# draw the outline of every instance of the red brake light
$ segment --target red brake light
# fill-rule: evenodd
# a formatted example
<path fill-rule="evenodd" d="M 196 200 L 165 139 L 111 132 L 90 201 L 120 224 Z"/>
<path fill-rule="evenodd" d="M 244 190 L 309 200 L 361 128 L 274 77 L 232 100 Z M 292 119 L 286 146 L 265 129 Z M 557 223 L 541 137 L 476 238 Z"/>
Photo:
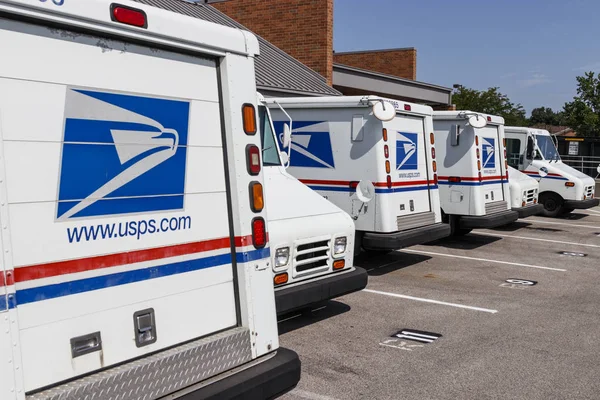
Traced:
<path fill-rule="evenodd" d="M 477 159 L 480 159 L 480 151 L 478 147 L 476 150 L 476 155 Z"/>
<path fill-rule="evenodd" d="M 434 179 L 434 184 L 437 185 L 438 183 L 438 178 L 437 174 L 434 174 L 434 177 L 433 181 Z"/>
<path fill-rule="evenodd" d="M 256 217 L 252 222 L 252 238 L 254 247 L 259 248 L 265 248 L 267 241 L 267 236 L 265 220 L 260 217 Z"/>
<path fill-rule="evenodd" d="M 487 121 L 490 122 L 492 121 L 492 118 L 489 116 L 487 116 Z"/>
<path fill-rule="evenodd" d="M 459 183 L 461 182 L 461 178 L 460 177 L 452 176 L 448 178 L 448 181 L 452 183 Z"/>
<path fill-rule="evenodd" d="M 258 175 L 261 169 L 260 158 L 260 151 L 258 147 L 254 145 L 249 145 L 246 147 L 247 159 L 247 163 L 248 173 L 251 175 Z"/>
<path fill-rule="evenodd" d="M 387 177 L 387 187 L 391 189 L 392 187 L 392 182 L 391 177 L 389 174 Z"/>
<path fill-rule="evenodd" d="M 404 104 L 404 110 L 407 111 L 411 111 L 411 105 L 407 104 Z"/>
<path fill-rule="evenodd" d="M 389 148 L 387 144 L 384 147 L 384 152 L 385 158 L 389 158 Z"/>
<path fill-rule="evenodd" d="M 117 4 L 111 4 L 111 19 L 117 22 L 129 25 L 143 28 L 147 28 L 147 19 L 145 11 Z"/>
<path fill-rule="evenodd" d="M 434 158 L 435 160 L 436 156 L 435 148 L 432 147 L 431 150 L 433 160 Z"/>

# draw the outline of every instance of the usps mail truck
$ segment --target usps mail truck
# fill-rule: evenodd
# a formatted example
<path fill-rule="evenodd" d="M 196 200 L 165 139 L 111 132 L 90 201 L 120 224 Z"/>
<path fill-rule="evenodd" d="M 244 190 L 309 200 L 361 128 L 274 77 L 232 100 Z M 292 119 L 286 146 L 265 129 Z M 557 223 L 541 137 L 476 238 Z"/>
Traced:
<path fill-rule="evenodd" d="M 599 199 L 595 198 L 595 182 L 593 178 L 578 171 L 562 162 L 555 145 L 548 131 L 523 127 L 505 127 L 509 164 L 515 168 L 534 178 L 539 180 L 540 191 L 539 200 L 544 207 L 543 214 L 549 217 L 555 217 L 561 214 L 568 213 L 576 209 L 586 209 L 599 205 Z"/>
<path fill-rule="evenodd" d="M 277 313 L 282 314 L 316 305 L 333 298 L 363 289 L 367 285 L 368 275 L 364 269 L 353 265 L 354 241 L 354 225 L 352 219 L 338 207 L 331 203 L 287 173 L 284 165 L 289 155 L 281 152 L 272 123 L 270 113 L 264 102 L 264 98 L 259 95 L 259 118 L 263 149 L 262 154 L 263 168 L 265 179 L 265 195 L 267 200 L 268 226 Z M 289 141 L 291 133 L 288 129 L 285 140 Z"/>
<path fill-rule="evenodd" d="M 300 363 L 296 353 L 279 347 L 265 206 L 261 188 L 263 183 L 253 61 L 259 50 L 256 38 L 248 33 L 127 1 L 85 0 L 0 0 L 0 213 L 2 261 L 0 271 L 0 399 L 189 399 L 270 398 L 290 390 L 300 379 Z"/>
<path fill-rule="evenodd" d="M 526 218 L 530 216 L 541 214 L 543 211 L 543 205 L 538 203 L 539 191 L 539 184 L 537 180 L 527 175 L 522 173 L 509 165 L 508 169 L 511 209 L 517 212 L 520 218 Z"/>
<path fill-rule="evenodd" d="M 433 115 L 435 138 L 437 145 L 441 205 L 445 219 L 450 223 L 453 235 L 464 235 L 477 228 L 492 228 L 510 223 L 518 219 L 517 211 L 511 211 L 510 191 L 508 181 L 508 175 L 504 145 L 504 119 L 497 116 L 483 115 L 469 111 L 435 111 Z"/>
<path fill-rule="evenodd" d="M 275 122 L 275 131 L 280 133 L 291 127 L 292 134 L 291 145 L 287 148 L 291 156 L 288 172 L 347 213 L 354 220 L 356 232 L 355 248 L 376 251 L 389 251 L 449 236 L 449 227 L 441 222 L 433 130 L 430 107 L 391 100 L 373 96 L 349 96 L 344 97 L 292 98 L 267 99 Z"/>

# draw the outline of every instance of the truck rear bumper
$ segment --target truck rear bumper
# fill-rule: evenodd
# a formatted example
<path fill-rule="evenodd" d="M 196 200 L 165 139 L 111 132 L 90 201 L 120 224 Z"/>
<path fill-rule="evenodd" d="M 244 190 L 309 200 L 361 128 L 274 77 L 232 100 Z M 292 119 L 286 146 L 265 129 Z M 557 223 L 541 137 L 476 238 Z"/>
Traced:
<path fill-rule="evenodd" d="M 492 228 L 508 224 L 514 222 L 519 218 L 519 214 L 516 211 L 510 210 L 500 212 L 482 216 L 460 216 L 459 223 L 460 228 L 465 229 L 473 229 Z"/>
<path fill-rule="evenodd" d="M 363 289 L 367 286 L 368 276 L 365 270 L 359 267 L 355 267 L 345 272 L 339 272 L 312 280 L 308 281 L 300 282 L 296 285 L 288 287 L 284 287 L 275 291 L 276 308 L 278 316 L 296 310 L 309 307 L 312 305 Z"/>
<path fill-rule="evenodd" d="M 365 232 L 362 241 L 362 247 L 367 250 L 387 250 L 391 251 L 410 246 L 429 242 L 443 238 L 448 237 L 451 232 L 449 224 L 440 223 L 426 226 L 398 232 L 388 233 L 383 233 Z"/>
<path fill-rule="evenodd" d="M 519 218 L 527 218 L 527 217 L 540 214 L 543 210 L 544 208 L 543 204 L 536 204 L 534 205 L 527 206 L 525 207 L 515 208 L 512 210 L 518 213 Z"/>
<path fill-rule="evenodd" d="M 279 348 L 274 356 L 262 362 L 229 376 L 209 385 L 176 398 L 186 400 L 198 400 L 249 399 L 270 399 L 281 395 L 293 389 L 300 380 L 301 370 L 301 364 L 298 356 L 294 351 L 283 348 Z"/>
<path fill-rule="evenodd" d="M 600 204 L 600 199 L 595 198 L 597 199 L 579 200 L 565 200 L 564 203 L 564 207 L 566 208 L 577 209 L 586 209 L 597 206 Z"/>

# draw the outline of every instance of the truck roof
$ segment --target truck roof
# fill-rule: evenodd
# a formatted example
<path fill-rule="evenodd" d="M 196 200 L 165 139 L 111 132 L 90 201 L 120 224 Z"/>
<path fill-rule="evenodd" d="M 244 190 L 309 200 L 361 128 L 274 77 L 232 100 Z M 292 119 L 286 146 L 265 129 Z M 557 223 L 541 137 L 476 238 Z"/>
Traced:
<path fill-rule="evenodd" d="M 328 108 L 368 107 L 371 100 L 384 100 L 393 103 L 398 113 L 409 114 L 432 115 L 433 109 L 429 106 L 371 95 L 366 96 L 334 96 L 312 97 L 296 97 L 276 98 L 277 102 L 288 107 L 296 108 L 301 107 Z M 273 104 L 273 98 L 267 98 L 265 102 Z M 405 105 L 410 106 L 410 110 L 405 109 Z"/>
<path fill-rule="evenodd" d="M 182 15 L 128 0 L 119 0 L 119 5 L 141 10 L 146 14 L 147 27 L 138 27 L 112 21 L 111 5 L 115 2 L 107 0 L 65 1 L 62 5 L 58 5 L 51 1 L 29 0 L 0 0 L 0 11 L 75 27 L 82 29 L 91 29 L 109 34 L 128 37 L 132 39 L 143 40 L 188 50 L 198 50 L 211 54 L 218 55 L 229 52 L 251 56 L 259 55 L 259 45 L 255 36 L 250 32 L 213 23 Z M 69 20 L 65 21 L 66 16 Z"/>
<path fill-rule="evenodd" d="M 505 132 L 508 131 L 520 133 L 530 133 L 539 135 L 543 135 L 550 136 L 550 135 L 549 131 L 542 129 L 523 127 L 519 127 L 505 126 Z"/>
<path fill-rule="evenodd" d="M 433 120 L 464 120 L 468 119 L 467 114 L 478 114 L 483 116 L 488 119 L 488 123 L 496 125 L 504 125 L 504 121 L 503 117 L 482 113 L 466 110 L 459 110 L 455 111 L 433 111 Z"/>

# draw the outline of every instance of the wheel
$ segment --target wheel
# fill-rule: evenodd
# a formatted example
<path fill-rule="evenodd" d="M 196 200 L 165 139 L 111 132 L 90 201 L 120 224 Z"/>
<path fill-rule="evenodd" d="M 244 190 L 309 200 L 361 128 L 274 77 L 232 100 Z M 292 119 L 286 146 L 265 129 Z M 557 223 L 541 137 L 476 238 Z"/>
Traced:
<path fill-rule="evenodd" d="M 355 231 L 354 250 L 354 257 L 355 257 L 361 253 L 362 249 L 362 240 L 363 232 L 361 232 Z"/>
<path fill-rule="evenodd" d="M 540 196 L 540 203 L 544 204 L 544 209 L 542 214 L 547 217 L 556 217 L 562 212 L 563 208 L 563 199 L 558 195 L 554 193 L 542 193 Z"/>
<path fill-rule="evenodd" d="M 572 208 L 567 208 L 563 207 L 561 213 L 561 215 L 566 216 L 573 212 L 575 210 Z"/>

